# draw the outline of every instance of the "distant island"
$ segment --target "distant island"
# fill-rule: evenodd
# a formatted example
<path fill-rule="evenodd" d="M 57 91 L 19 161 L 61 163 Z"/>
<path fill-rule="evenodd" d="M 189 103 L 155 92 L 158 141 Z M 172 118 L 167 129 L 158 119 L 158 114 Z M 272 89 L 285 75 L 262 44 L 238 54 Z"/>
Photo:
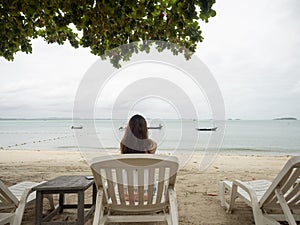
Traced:
<path fill-rule="evenodd" d="M 291 117 L 284 117 L 282 118 L 276 118 L 272 120 L 297 120 L 297 118 Z"/>

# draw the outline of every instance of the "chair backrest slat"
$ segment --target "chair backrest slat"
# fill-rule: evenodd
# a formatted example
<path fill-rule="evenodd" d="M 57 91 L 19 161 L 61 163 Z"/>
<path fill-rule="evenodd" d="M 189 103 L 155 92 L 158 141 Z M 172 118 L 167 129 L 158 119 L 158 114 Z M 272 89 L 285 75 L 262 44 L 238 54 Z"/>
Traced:
<path fill-rule="evenodd" d="M 295 184 L 291 191 L 290 191 L 286 194 L 285 198 L 288 203 L 288 204 L 292 204 L 293 201 L 295 201 L 295 197 L 296 199 L 298 194 L 299 196 L 300 192 L 300 182 L 299 182 Z"/>
<path fill-rule="evenodd" d="M 298 156 L 290 159 L 274 180 L 270 187 L 268 189 L 262 197 L 260 201 L 260 206 L 266 208 L 273 208 L 277 206 L 280 207 L 278 200 L 275 193 L 275 189 L 280 189 L 285 199 L 288 204 L 294 202 L 294 204 L 298 202 L 294 199 L 295 194 L 299 193 L 298 192 L 298 185 L 297 183 L 299 179 L 300 173 L 300 155 L 298 158 Z"/>
<path fill-rule="evenodd" d="M 296 189 L 296 186 L 294 186 L 298 183 L 296 183 L 300 176 L 300 169 L 294 168 L 294 170 L 288 180 L 285 184 L 283 188 L 282 189 L 283 194 L 284 192 L 285 199 L 288 203 L 289 201 L 293 196 L 294 195 L 289 195 L 289 193 Z"/>
<path fill-rule="evenodd" d="M 165 169 L 163 168 L 159 168 L 159 172 L 158 183 L 156 203 L 160 203 L 161 202 L 164 189 L 165 175 Z"/>
<path fill-rule="evenodd" d="M 147 181 L 148 183 L 147 179 L 145 182 L 144 177 L 144 170 L 142 169 L 138 169 L 138 201 L 139 205 L 144 205 L 144 186 Z"/>
<path fill-rule="evenodd" d="M 164 156 L 145 154 L 127 154 L 129 155 L 111 156 L 104 156 L 93 159 L 91 166 L 97 188 L 103 189 L 108 194 L 105 194 L 106 202 L 110 204 L 124 207 L 128 206 L 137 208 L 141 206 L 145 207 L 162 203 L 166 200 L 165 196 L 169 185 L 174 187 L 178 166 L 178 159 L 173 156 Z"/>
<path fill-rule="evenodd" d="M 296 168 L 291 168 L 287 174 L 286 172 L 286 176 L 284 176 L 282 180 L 279 182 L 278 186 L 283 194 L 285 198 L 285 199 L 288 203 L 290 197 L 293 197 L 288 193 L 292 191 L 292 186 L 298 178 L 300 174 L 300 170 Z M 278 200 L 274 192 L 273 197 L 271 194 L 270 196 L 267 203 L 265 204 L 269 205 L 273 205 L 277 204 Z"/>
<path fill-rule="evenodd" d="M 135 205 L 134 190 L 134 169 L 130 168 L 131 169 L 127 169 L 127 173 L 128 189 L 129 205 Z"/>
<path fill-rule="evenodd" d="M 288 204 L 290 208 L 295 209 L 297 208 L 300 209 L 300 181 L 294 186 L 292 197 L 289 199 Z"/>
<path fill-rule="evenodd" d="M 5 209 L 12 209 L 16 208 L 16 206 L 13 202 L 8 200 L 8 199 L 3 197 L 0 192 L 0 210 Z"/>
<path fill-rule="evenodd" d="M 148 175 L 149 179 L 148 186 L 147 197 L 148 195 L 147 202 L 148 205 L 153 204 L 153 200 L 155 187 L 155 172 L 154 168 L 150 168 L 149 170 L 148 168 Z"/>
<path fill-rule="evenodd" d="M 105 169 L 100 169 L 99 172 L 99 176 L 94 176 L 95 182 L 98 183 L 98 186 L 102 187 L 104 192 L 105 197 L 104 200 L 105 204 L 107 201 L 107 199 L 110 199 L 110 196 L 108 192 L 108 188 L 105 186 L 107 185 L 106 182 L 106 174 Z M 103 185 L 104 184 L 106 185 Z"/>
<path fill-rule="evenodd" d="M 111 169 L 107 169 L 105 170 L 106 174 L 108 188 L 108 192 L 113 204 L 117 204 L 117 202 L 115 190 L 115 182 L 112 181 L 114 181 L 113 177 L 113 173 Z"/>
<path fill-rule="evenodd" d="M 0 195 L 1 207 L 5 208 L 5 207 L 9 206 L 10 207 L 17 207 L 19 203 L 19 201 L 15 196 L 1 180 L 0 181 Z"/>
<path fill-rule="evenodd" d="M 124 187 L 123 172 L 123 170 L 121 169 L 117 169 L 116 174 L 117 179 L 117 183 L 119 195 L 120 203 L 124 205 L 127 203 L 125 203 L 125 199 L 124 192 L 125 192 Z"/>

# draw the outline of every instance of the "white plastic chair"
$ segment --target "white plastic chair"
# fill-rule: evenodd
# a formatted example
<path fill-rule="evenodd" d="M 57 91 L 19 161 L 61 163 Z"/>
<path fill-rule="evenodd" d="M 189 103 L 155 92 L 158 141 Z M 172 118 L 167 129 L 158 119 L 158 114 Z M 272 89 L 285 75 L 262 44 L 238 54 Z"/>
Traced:
<path fill-rule="evenodd" d="M 295 156 L 289 160 L 274 180 L 273 182 L 265 180 L 258 180 L 243 182 L 239 180 L 232 181 L 223 181 L 219 182 L 219 188 L 221 200 L 221 205 L 230 213 L 232 212 L 236 198 L 240 198 L 248 204 L 252 208 L 255 222 L 256 225 L 261 225 L 270 224 L 280 225 L 279 221 L 287 221 L 289 225 L 297 225 L 296 221 L 300 221 L 300 184 L 299 180 L 300 176 L 300 156 Z M 230 199 L 229 204 L 226 200 L 225 195 L 226 191 L 230 191 Z"/>
<path fill-rule="evenodd" d="M 175 181 L 178 169 L 178 159 L 174 156 L 165 156 L 149 154 L 126 154 L 128 155 L 108 156 L 99 157 L 92 160 L 91 168 L 97 188 L 97 197 L 93 225 L 101 225 L 110 222 L 142 222 L 165 221 L 169 224 L 178 225 L 178 209 L 175 188 Z"/>
<path fill-rule="evenodd" d="M 7 213 L 0 213 L 0 225 L 3 225 L 8 223 L 15 225 L 21 225 L 22 219 L 24 213 L 25 207 L 34 202 L 35 198 L 35 192 L 32 191 L 32 188 L 40 184 L 41 183 L 32 182 L 28 181 L 22 182 L 12 186 L 8 187 L 0 180 L 0 210 L 10 211 Z M 54 208 L 53 200 L 51 196 L 47 196 L 51 207 Z"/>

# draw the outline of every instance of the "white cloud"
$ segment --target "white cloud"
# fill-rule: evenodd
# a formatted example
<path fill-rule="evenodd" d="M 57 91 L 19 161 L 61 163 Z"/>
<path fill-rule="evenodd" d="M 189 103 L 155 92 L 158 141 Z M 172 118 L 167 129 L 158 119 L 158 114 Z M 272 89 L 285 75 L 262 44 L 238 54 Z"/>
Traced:
<path fill-rule="evenodd" d="M 209 23 L 202 26 L 204 39 L 203 43 L 199 44 L 197 54 L 207 65 L 217 80 L 224 97 L 227 117 L 251 119 L 267 119 L 283 116 L 292 116 L 300 118 L 299 100 L 300 96 L 300 83 L 299 79 L 300 71 L 299 63 L 300 53 L 300 16 L 298 10 L 300 6 L 300 1 L 296 0 L 283 1 L 279 0 L 272 1 L 268 0 L 228 0 L 226 1 L 217 1 L 214 8 L 217 12 L 217 16 L 210 19 Z M 0 117 L 33 117 L 64 116 L 71 117 L 74 97 L 78 86 L 85 72 L 99 58 L 90 53 L 88 49 L 74 49 L 68 44 L 61 46 L 54 44 L 47 44 L 40 39 L 33 41 L 33 54 L 17 53 L 14 62 L 9 62 L 0 57 L 0 72 L 1 76 L 0 89 Z M 109 115 L 110 106 L 119 93 L 118 89 L 127 83 L 120 78 L 114 81 L 113 86 L 109 88 L 110 93 L 103 103 L 107 115 Z M 192 99 L 197 99 L 198 94 L 193 93 L 191 86 L 183 80 L 176 80 L 187 89 Z M 200 104 L 202 114 L 206 116 L 210 113 L 202 110 L 207 105 Z M 140 79 L 139 75 L 142 70 L 140 68 L 132 72 Z M 144 108 L 146 109 L 152 103 L 145 103 Z M 183 98 L 177 101 L 184 102 Z M 127 74 L 126 79 L 130 80 Z"/>
<path fill-rule="evenodd" d="M 0 117 L 6 118 L 11 117 L 23 117 L 30 118 L 35 117 L 62 116 L 71 117 L 74 97 L 78 86 L 82 77 L 91 64 L 98 58 L 90 53 L 88 49 L 74 49 L 67 44 L 60 46 L 56 44 L 46 44 L 43 40 L 39 39 L 33 41 L 33 54 L 17 53 L 13 62 L 10 62 L 0 57 L 0 71 L 1 75 L 0 92 Z"/>
<path fill-rule="evenodd" d="M 273 1 L 244 1 L 231 0 L 227 1 L 217 1 L 216 6 L 217 14 L 216 18 L 212 18 L 210 22 L 204 26 L 204 32 L 205 40 L 199 47 L 197 53 L 205 62 L 211 70 L 216 78 L 222 91 L 225 101 L 227 116 L 234 117 L 252 119 L 267 119 L 272 118 L 275 114 L 283 116 L 288 114 L 296 117 L 300 117 L 300 112 L 295 99 L 299 99 L 300 95 L 294 91 L 291 96 L 291 91 L 300 74 L 300 69 L 298 65 L 298 61 L 300 53 L 300 42 L 299 38 L 300 30 L 300 24 L 299 15 L 296 10 L 300 6 L 299 1 L 291 0 L 283 2 L 279 0 Z"/>

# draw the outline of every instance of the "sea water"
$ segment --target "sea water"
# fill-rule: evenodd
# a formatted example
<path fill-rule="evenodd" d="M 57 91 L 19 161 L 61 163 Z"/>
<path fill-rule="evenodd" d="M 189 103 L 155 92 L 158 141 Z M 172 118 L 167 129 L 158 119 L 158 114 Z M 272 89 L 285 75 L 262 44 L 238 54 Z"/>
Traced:
<path fill-rule="evenodd" d="M 0 120 L 0 149 L 48 150 L 91 151 L 118 151 L 119 144 L 124 134 L 124 130 L 118 128 L 126 125 L 126 121 L 122 120 L 78 120 L 75 125 L 71 119 L 61 120 L 63 119 L 36 119 L 32 120 Z M 229 120 L 225 122 L 226 127 L 223 139 L 219 148 L 219 153 L 230 154 L 263 155 L 300 155 L 300 121 L 296 120 Z M 158 143 L 158 152 L 171 152 L 175 149 L 183 152 L 188 151 L 201 152 L 205 151 L 208 144 L 211 140 L 212 132 L 221 132 L 220 130 L 212 131 L 197 131 L 196 127 L 210 127 L 214 126 L 213 121 L 209 120 L 198 121 L 192 120 L 163 120 L 163 129 L 149 130 L 149 136 Z M 78 138 L 89 138 L 92 134 L 93 131 L 99 140 L 99 143 L 91 142 L 82 146 Z M 83 126 L 83 129 L 71 129 L 72 125 L 77 126 Z M 94 130 L 87 129 L 88 126 L 93 126 Z M 151 127 L 159 124 L 151 123 Z"/>

